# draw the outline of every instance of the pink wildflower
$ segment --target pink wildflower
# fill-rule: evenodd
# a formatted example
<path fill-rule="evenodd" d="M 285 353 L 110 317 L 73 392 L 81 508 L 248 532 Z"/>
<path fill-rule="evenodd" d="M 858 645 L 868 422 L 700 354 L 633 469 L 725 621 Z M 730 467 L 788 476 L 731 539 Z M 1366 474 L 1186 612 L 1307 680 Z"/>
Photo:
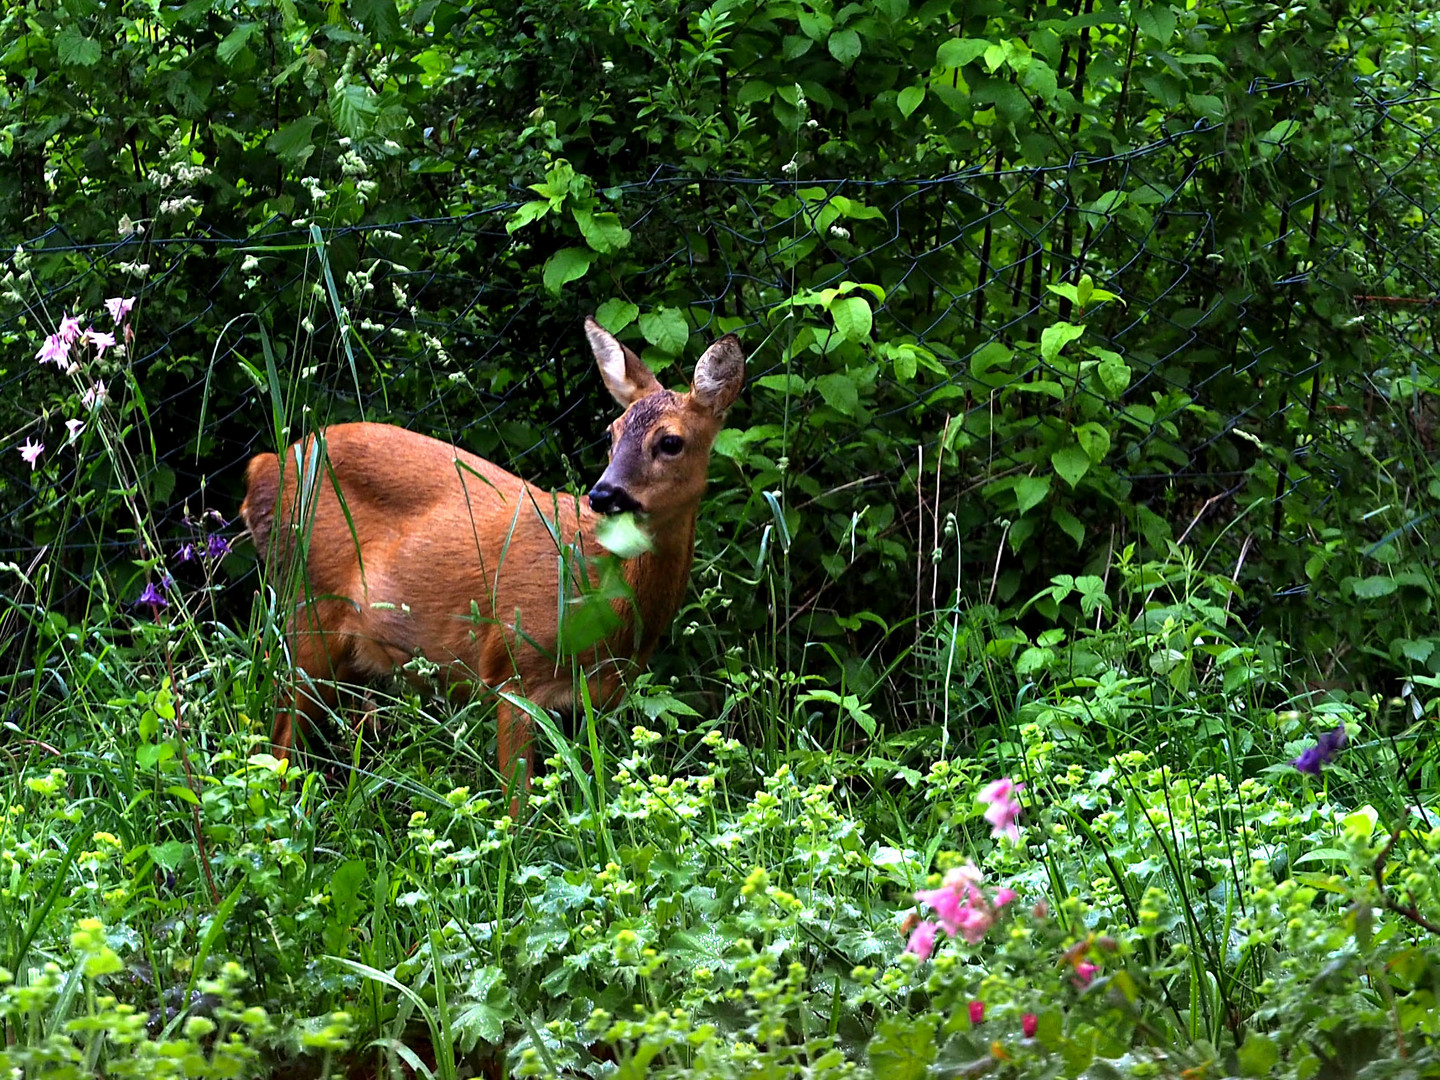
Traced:
<path fill-rule="evenodd" d="M 931 907 L 948 935 L 956 936 L 959 932 L 966 900 L 960 893 L 948 886 L 933 890 L 917 891 L 914 895 L 916 900 Z"/>
<path fill-rule="evenodd" d="M 41 364 L 53 362 L 62 366 L 68 357 L 69 344 L 59 332 L 48 336 L 41 348 L 36 354 L 36 358 Z"/>
<path fill-rule="evenodd" d="M 978 887 L 983 880 L 983 874 L 972 862 L 968 861 L 961 866 L 954 867 L 945 874 L 943 881 L 944 886 L 961 893 L 970 900 L 976 899 L 981 895 Z"/>
<path fill-rule="evenodd" d="M 1034 1038 L 1038 1030 L 1038 1016 L 1033 1013 L 1024 1013 L 1022 1016 L 1022 1032 L 1025 1038 Z"/>
<path fill-rule="evenodd" d="M 81 404 L 86 408 L 92 410 L 103 404 L 107 398 L 107 391 L 103 381 L 97 381 L 82 395 Z"/>
<path fill-rule="evenodd" d="M 992 838 L 1008 837 L 1013 844 L 1019 842 L 1019 830 L 1016 821 L 1022 810 L 1021 805 L 1011 797 L 1025 788 L 1023 783 L 1017 784 L 1007 777 L 995 781 L 985 787 L 977 797 L 977 801 L 989 804 L 983 818 L 992 825 Z"/>
<path fill-rule="evenodd" d="M 105 300 L 105 305 L 113 321 L 117 324 L 121 323 L 128 315 L 133 307 L 136 298 L 132 296 L 127 298 L 113 298 Z"/>
<path fill-rule="evenodd" d="M 957 931 L 969 944 L 978 944 L 984 937 L 994 922 L 994 914 L 987 907 L 967 906 L 960 911 Z"/>
<path fill-rule="evenodd" d="M 969 1004 L 969 1018 L 972 1025 L 977 1025 L 983 1022 L 985 1011 L 985 1006 L 982 1000 L 972 1000 Z"/>
<path fill-rule="evenodd" d="M 905 951 L 917 955 L 921 961 L 929 959 L 933 951 L 936 935 L 939 928 L 938 924 L 927 920 L 919 923 L 912 932 Z"/>
<path fill-rule="evenodd" d="M 1018 893 L 1014 890 L 1007 887 L 1002 887 L 996 891 L 994 898 L 994 905 L 998 908 L 1003 908 L 1018 899 Z"/>
<path fill-rule="evenodd" d="M 1089 961 L 1080 961 L 1075 968 L 1077 985 L 1088 985 L 1099 970 L 1099 966 Z"/>
<path fill-rule="evenodd" d="M 66 426 L 69 432 L 69 442 L 73 442 L 78 438 L 85 428 L 85 422 L 78 419 L 71 419 L 66 421 Z"/>
<path fill-rule="evenodd" d="M 67 346 L 75 341 L 80 335 L 80 321 L 78 316 L 66 315 L 62 319 L 57 335 Z"/>
<path fill-rule="evenodd" d="M 45 449 L 43 443 L 34 442 L 27 437 L 26 442 L 19 447 L 20 456 L 31 467 L 32 471 L 37 467 L 38 459 Z"/>
<path fill-rule="evenodd" d="M 116 340 L 113 333 L 95 331 L 93 327 L 86 330 L 86 339 L 95 347 L 97 357 L 102 356 L 106 348 L 115 346 Z"/>

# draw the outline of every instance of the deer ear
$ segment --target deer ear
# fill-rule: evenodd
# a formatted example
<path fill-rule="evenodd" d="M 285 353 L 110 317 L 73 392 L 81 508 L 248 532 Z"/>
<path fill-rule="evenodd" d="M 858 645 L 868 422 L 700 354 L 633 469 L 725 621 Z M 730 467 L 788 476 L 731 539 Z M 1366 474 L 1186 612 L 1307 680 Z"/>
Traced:
<path fill-rule="evenodd" d="M 627 408 L 636 401 L 660 389 L 660 385 L 648 368 L 632 350 L 622 344 L 591 317 L 586 317 L 584 328 L 606 387 L 620 405 Z"/>
<path fill-rule="evenodd" d="M 744 380 L 745 355 L 735 334 L 728 334 L 716 341 L 706 350 L 697 363 L 692 380 L 691 398 L 717 415 L 722 415 L 737 398 Z"/>

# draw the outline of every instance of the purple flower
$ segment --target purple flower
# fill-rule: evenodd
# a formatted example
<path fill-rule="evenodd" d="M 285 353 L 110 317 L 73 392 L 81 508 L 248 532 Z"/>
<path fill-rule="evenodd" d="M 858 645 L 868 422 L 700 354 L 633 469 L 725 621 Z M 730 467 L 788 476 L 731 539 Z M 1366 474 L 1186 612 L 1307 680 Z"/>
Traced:
<path fill-rule="evenodd" d="M 194 543 L 187 541 L 180 546 L 177 555 L 177 561 L 183 563 L 192 561 L 197 558 L 197 552 Z"/>
<path fill-rule="evenodd" d="M 135 602 L 136 605 L 148 604 L 154 614 L 168 606 L 168 601 L 161 590 L 154 582 L 147 584 L 146 588 Z"/>
<path fill-rule="evenodd" d="M 1309 747 L 1290 763 L 1300 772 L 1314 776 L 1319 776 L 1324 766 L 1330 763 L 1334 755 L 1346 746 L 1348 740 L 1344 725 L 1342 724 L 1320 735 L 1315 746 Z"/>
<path fill-rule="evenodd" d="M 211 534 L 207 536 L 205 553 L 207 557 L 214 559 L 220 558 L 231 552 L 230 544 L 224 537 L 218 534 Z"/>

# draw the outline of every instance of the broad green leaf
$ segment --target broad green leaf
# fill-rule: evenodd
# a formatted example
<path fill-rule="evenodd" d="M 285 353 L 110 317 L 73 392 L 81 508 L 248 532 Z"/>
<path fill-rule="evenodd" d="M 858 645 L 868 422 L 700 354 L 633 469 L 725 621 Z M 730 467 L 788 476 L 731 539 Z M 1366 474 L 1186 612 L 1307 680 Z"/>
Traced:
<path fill-rule="evenodd" d="M 1090 422 L 1076 427 L 1074 432 L 1079 445 L 1084 449 L 1091 463 L 1098 463 L 1104 459 L 1111 446 L 1110 433 L 1098 423 Z"/>
<path fill-rule="evenodd" d="M 1053 505 L 1050 510 L 1051 520 L 1068 536 L 1074 541 L 1078 550 L 1083 544 L 1085 532 L 1083 524 L 1075 515 L 1059 505 Z"/>
<path fill-rule="evenodd" d="M 880 1021 L 868 1048 L 869 1063 L 874 1075 L 889 1080 L 922 1080 L 929 1075 L 929 1067 L 937 1053 L 935 1031 L 937 1016 L 933 1013 L 912 1016 L 892 1015 Z"/>
<path fill-rule="evenodd" d="M 942 68 L 961 68 L 984 54 L 991 45 L 989 41 L 981 39 L 951 39 L 943 43 L 937 50 L 936 66 Z"/>
<path fill-rule="evenodd" d="M 551 209 L 550 201 L 541 199 L 529 201 L 521 205 L 511 216 L 506 225 L 507 233 L 511 234 L 549 213 Z"/>
<path fill-rule="evenodd" d="M 1177 19 L 1168 3 L 1152 2 L 1136 14 L 1136 24 L 1142 32 L 1159 44 L 1164 44 L 1170 41 L 1176 31 Z"/>
<path fill-rule="evenodd" d="M 368 133 L 378 112 L 378 106 L 375 93 L 366 86 L 359 83 L 347 83 L 330 92 L 329 105 L 332 120 L 341 133 L 353 139 L 363 138 Z"/>
<path fill-rule="evenodd" d="M 737 95 L 737 103 L 741 106 L 749 105 L 757 102 L 769 100 L 775 91 L 775 87 L 767 81 L 756 79 L 752 79 L 745 82 Z"/>
<path fill-rule="evenodd" d="M 847 68 L 861 55 L 862 45 L 860 37 L 853 29 L 842 29 L 834 32 L 830 35 L 827 44 L 830 53 L 837 61 Z"/>
<path fill-rule="evenodd" d="M 380 43 L 391 41 L 400 36 L 402 27 L 395 0 L 350 0 L 349 5 L 350 12 L 363 26 L 368 33 Z"/>
<path fill-rule="evenodd" d="M 1192 93 L 1185 94 L 1186 102 L 1194 112 L 1203 117 L 1215 121 L 1223 121 L 1225 114 L 1225 106 L 1223 100 L 1215 95 Z"/>
<path fill-rule="evenodd" d="M 1084 332 L 1086 326 L 1062 322 L 1058 322 L 1044 328 L 1041 335 L 1041 357 L 1047 362 L 1053 362 L 1068 343 L 1080 337 Z"/>
<path fill-rule="evenodd" d="M 1013 357 L 1013 349 L 999 341 L 992 341 L 987 343 L 971 355 L 970 362 L 971 373 L 974 377 L 983 379 L 992 369 L 1005 367 Z"/>
<path fill-rule="evenodd" d="M 543 282 L 546 289 L 552 295 L 558 295 L 565 284 L 581 277 L 588 271 L 595 254 L 589 250 L 575 247 L 568 247 L 559 250 L 550 256 L 543 269 Z"/>
<path fill-rule="evenodd" d="M 1081 446 L 1071 445 L 1056 451 L 1051 455 L 1051 462 L 1056 472 L 1073 489 L 1088 471 L 1091 465 L 1091 458 Z"/>
<path fill-rule="evenodd" d="M 639 327 L 646 340 L 657 348 L 671 356 L 679 356 L 689 336 L 689 329 L 683 314 L 678 308 L 662 307 L 639 316 Z"/>
<path fill-rule="evenodd" d="M 1281 1055 L 1279 1047 L 1272 1036 L 1261 1032 L 1248 1032 L 1236 1055 L 1242 1077 L 1268 1077 L 1273 1067 L 1279 1063 Z"/>
<path fill-rule="evenodd" d="M 592 213 L 589 209 L 576 206 L 572 208 L 572 214 L 587 244 L 597 252 L 608 253 L 624 248 L 630 243 L 631 232 L 623 226 L 616 214 L 609 212 Z"/>
<path fill-rule="evenodd" d="M 837 331 L 848 340 L 857 342 L 867 340 L 870 335 L 873 323 L 872 311 L 867 300 L 860 296 L 848 296 L 832 302 L 829 308 Z"/>
<path fill-rule="evenodd" d="M 1381 574 L 1354 581 L 1353 590 L 1356 597 L 1362 599 L 1379 599 L 1393 594 L 1397 587 L 1395 580 L 1389 575 Z"/>
<path fill-rule="evenodd" d="M 274 133 L 265 143 L 266 149 L 272 152 L 284 163 L 298 169 L 302 168 L 315 149 L 312 139 L 314 128 L 321 122 L 319 117 L 311 115 L 299 118 L 287 124 Z"/>
<path fill-rule="evenodd" d="M 596 321 L 612 334 L 616 334 L 635 321 L 639 311 L 638 306 L 628 301 L 612 298 L 599 305 L 594 314 Z"/>
<path fill-rule="evenodd" d="M 632 513 L 621 513 L 604 516 L 596 526 L 596 538 L 607 550 L 624 559 L 632 559 L 653 549 L 653 544 L 650 536 L 638 523 Z"/>
<path fill-rule="evenodd" d="M 904 117 L 909 118 L 923 102 L 925 95 L 925 87 L 912 85 L 906 87 L 900 91 L 897 97 L 897 106 Z"/>
<path fill-rule="evenodd" d="M 102 51 L 100 43 L 94 39 L 86 36 L 73 26 L 68 26 L 57 34 L 55 40 L 56 51 L 62 63 L 88 67 L 97 63 L 101 59 Z"/>
<path fill-rule="evenodd" d="M 216 47 L 216 56 L 227 66 L 232 65 L 238 55 L 245 47 L 251 35 L 260 29 L 260 23 L 248 22 L 238 26 L 229 33 Z"/>
<path fill-rule="evenodd" d="M 1127 389 L 1131 379 L 1131 371 L 1120 354 L 1106 350 L 1096 350 L 1100 358 L 1097 370 L 1101 381 L 1112 398 L 1118 398 Z"/>
<path fill-rule="evenodd" d="M 849 375 L 841 373 L 831 373 L 815 378 L 815 388 L 829 406 L 846 415 L 854 415 L 858 404 L 858 390 L 853 379 Z"/>
<path fill-rule="evenodd" d="M 1036 94 L 1047 104 L 1053 103 L 1058 93 L 1057 73 L 1039 58 L 1033 58 L 1020 76 L 1019 81 L 1022 86 Z"/>
<path fill-rule="evenodd" d="M 782 374 L 762 376 L 754 381 L 756 386 L 783 394 L 798 395 L 805 393 L 811 384 L 800 375 L 793 373 Z"/>
<path fill-rule="evenodd" d="M 1049 494 L 1051 483 L 1050 476 L 1029 476 L 1021 478 L 1017 481 L 1014 488 L 1017 500 L 1017 512 L 1022 515 L 1041 503 Z"/>

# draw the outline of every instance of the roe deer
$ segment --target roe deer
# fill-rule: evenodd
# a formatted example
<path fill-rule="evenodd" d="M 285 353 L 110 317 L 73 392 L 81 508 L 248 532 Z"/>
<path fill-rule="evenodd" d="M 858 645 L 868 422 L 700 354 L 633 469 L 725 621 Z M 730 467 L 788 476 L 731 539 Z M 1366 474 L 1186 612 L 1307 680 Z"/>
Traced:
<path fill-rule="evenodd" d="M 296 680 L 292 699 L 278 707 L 272 734 L 275 756 L 287 759 L 297 732 L 335 703 L 334 681 L 358 682 L 385 675 L 421 655 L 441 668 L 440 683 L 448 688 L 469 684 L 510 691 L 545 709 L 573 708 L 577 687 L 570 663 L 557 655 L 560 603 L 573 595 L 586 561 L 604 552 L 595 533 L 602 516 L 630 510 L 641 515 L 652 548 L 621 563 L 629 596 L 611 601 L 620 626 L 579 656 L 595 704 L 613 704 L 623 695 L 625 676 L 642 669 L 682 602 L 692 561 L 696 521 L 713 442 L 743 382 L 745 357 L 733 333 L 714 342 L 699 358 L 688 393 L 664 389 L 638 357 L 590 317 L 584 327 L 604 383 L 625 412 L 610 425 L 609 464 L 586 497 L 543 491 L 465 450 L 395 426 L 363 422 L 332 426 L 290 447 L 283 464 L 273 452 L 257 455 L 248 464 L 241 515 L 278 588 L 288 589 L 303 570 L 286 633 Z M 526 786 L 533 772 L 531 716 L 502 696 L 498 702 L 498 762 L 504 783 L 514 783 L 521 758 Z"/>

